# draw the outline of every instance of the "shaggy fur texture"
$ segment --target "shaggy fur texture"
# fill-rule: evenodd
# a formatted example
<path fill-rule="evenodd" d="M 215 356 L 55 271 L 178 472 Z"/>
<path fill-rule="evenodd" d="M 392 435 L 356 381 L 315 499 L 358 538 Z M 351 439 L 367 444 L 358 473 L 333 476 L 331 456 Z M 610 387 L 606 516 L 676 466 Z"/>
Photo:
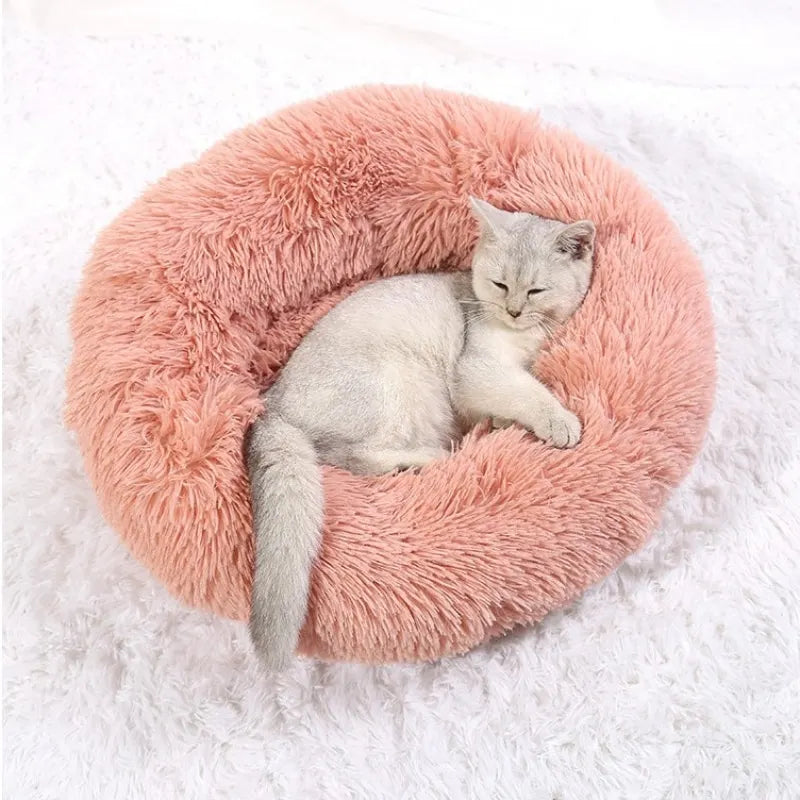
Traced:
<path fill-rule="evenodd" d="M 414 474 L 362 479 L 332 468 L 325 472 L 326 519 L 323 549 L 312 580 L 309 618 L 300 640 L 303 654 L 361 660 L 422 659 L 460 651 L 565 604 L 643 543 L 669 490 L 685 473 L 704 435 L 714 384 L 713 331 L 704 280 L 697 262 L 663 211 L 631 175 L 573 137 L 513 108 L 449 93 L 408 88 L 366 88 L 296 106 L 230 136 L 196 162 L 165 177 L 99 236 L 72 316 L 75 350 L 68 378 L 68 422 L 75 429 L 105 514 L 141 559 L 182 599 L 235 618 L 247 616 L 252 565 L 251 531 L 241 450 L 244 430 L 259 408 L 258 395 L 315 319 L 358 282 L 375 276 L 464 266 L 476 235 L 466 196 L 474 193 L 502 206 L 566 220 L 590 217 L 598 227 L 595 278 L 585 305 L 538 365 L 537 372 L 584 421 L 583 442 L 573 452 L 554 451 L 518 430 L 473 433 L 453 457 Z"/>

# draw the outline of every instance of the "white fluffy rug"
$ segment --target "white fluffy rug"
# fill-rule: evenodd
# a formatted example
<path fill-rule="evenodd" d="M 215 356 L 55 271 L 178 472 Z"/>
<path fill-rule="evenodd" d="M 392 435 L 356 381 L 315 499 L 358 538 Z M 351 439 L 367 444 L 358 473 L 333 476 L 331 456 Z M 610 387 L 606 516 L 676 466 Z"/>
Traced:
<path fill-rule="evenodd" d="M 519 52 L 507 58 L 430 36 L 415 40 L 387 29 L 358 49 L 306 31 L 231 44 L 168 37 L 152 40 L 7 35 L 5 68 L 9 195 L 4 217 L 4 727 L 6 796 L 10 798 L 564 798 L 796 798 L 800 779 L 800 219 L 799 92 L 776 78 L 749 85 L 633 77 L 621 71 L 539 63 Z M 671 212 L 706 264 L 718 328 L 719 388 L 711 432 L 695 470 L 673 498 L 653 542 L 573 606 L 526 631 L 462 657 L 427 666 L 371 668 L 298 662 L 284 677 L 266 677 L 258 671 L 243 627 L 179 605 L 132 558 L 100 517 L 73 441 L 60 422 L 64 372 L 69 356 L 67 313 L 93 236 L 149 183 L 235 128 L 293 101 L 348 85 L 374 81 L 424 82 L 541 109 L 547 119 L 570 127 L 638 173 Z"/>

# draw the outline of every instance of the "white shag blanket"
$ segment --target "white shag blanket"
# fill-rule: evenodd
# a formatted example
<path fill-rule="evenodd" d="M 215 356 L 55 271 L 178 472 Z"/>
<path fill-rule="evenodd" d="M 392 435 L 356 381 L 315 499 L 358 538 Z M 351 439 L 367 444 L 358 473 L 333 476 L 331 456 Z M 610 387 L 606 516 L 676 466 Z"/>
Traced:
<path fill-rule="evenodd" d="M 7 172 L 3 280 L 4 779 L 8 798 L 547 798 L 788 798 L 798 796 L 800 769 L 800 176 L 798 73 L 747 51 L 759 80 L 748 81 L 734 60 L 695 57 L 670 74 L 667 52 L 648 64 L 580 52 L 571 63 L 538 62 L 513 24 L 505 26 L 506 48 L 493 39 L 479 48 L 480 24 L 458 38 L 458 19 L 425 34 L 388 16 L 338 39 L 341 29 L 288 24 L 234 40 L 73 35 L 5 33 Z M 575 605 L 527 631 L 433 665 L 373 668 L 298 661 L 286 675 L 271 678 L 258 671 L 244 627 L 180 605 L 134 560 L 100 516 L 74 443 L 60 422 L 64 373 L 69 356 L 68 311 L 93 237 L 148 184 L 237 127 L 290 103 L 351 84 L 378 82 L 421 82 L 541 109 L 546 119 L 568 126 L 639 174 L 671 213 L 706 264 L 717 324 L 719 359 L 718 399 L 707 443 L 692 474 L 672 498 L 652 542 Z M 775 30 L 798 20 L 789 8 Z"/>

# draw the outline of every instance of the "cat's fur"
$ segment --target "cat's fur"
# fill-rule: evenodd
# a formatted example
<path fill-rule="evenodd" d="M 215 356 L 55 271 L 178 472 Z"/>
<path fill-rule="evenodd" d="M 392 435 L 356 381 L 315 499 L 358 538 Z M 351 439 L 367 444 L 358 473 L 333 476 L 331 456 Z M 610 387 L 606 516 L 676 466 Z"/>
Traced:
<path fill-rule="evenodd" d="M 250 429 L 247 450 L 256 548 L 250 631 L 257 651 L 268 666 L 281 669 L 292 655 L 306 614 L 311 570 L 320 544 L 324 504 L 319 463 L 335 465 L 360 474 L 378 474 L 425 464 L 447 456 L 464 431 L 482 419 L 492 418 L 497 426 L 518 423 L 555 447 L 572 447 L 580 440 L 581 424 L 531 373 L 531 364 L 548 335 L 576 311 L 590 283 L 595 230 L 589 220 L 566 224 L 519 212 L 506 212 L 473 198 L 472 205 L 482 230 L 469 274 L 429 274 L 388 278 L 365 286 L 338 304 L 303 339 L 266 395 L 266 410 Z"/>

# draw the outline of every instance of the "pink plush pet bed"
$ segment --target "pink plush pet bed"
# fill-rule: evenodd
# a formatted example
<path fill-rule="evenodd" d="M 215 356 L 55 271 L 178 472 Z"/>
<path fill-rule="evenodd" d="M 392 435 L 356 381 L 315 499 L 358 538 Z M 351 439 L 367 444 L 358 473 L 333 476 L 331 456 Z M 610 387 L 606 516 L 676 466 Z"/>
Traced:
<path fill-rule="evenodd" d="M 248 616 L 253 551 L 248 489 L 241 452 L 245 430 L 260 408 L 259 395 L 315 320 L 363 280 L 405 272 L 466 267 L 477 231 L 468 207 L 469 193 L 501 206 L 565 220 L 592 218 L 599 228 L 593 285 L 583 307 L 537 364 L 536 371 L 585 422 L 584 438 L 575 450 L 559 451 L 541 444 L 522 430 L 474 431 L 455 454 L 416 473 L 364 478 L 325 468 L 326 526 L 300 651 L 320 658 L 370 661 L 428 659 L 465 650 L 569 602 L 641 546 L 653 529 L 669 490 L 683 477 L 700 445 L 712 403 L 715 364 L 712 321 L 702 269 L 663 210 L 630 174 L 565 132 L 542 125 L 536 115 L 471 97 L 417 88 L 372 87 L 352 90 L 293 107 L 232 135 L 190 165 L 169 173 L 99 236 L 77 299 L 72 324 L 75 346 L 68 378 L 67 422 L 74 428 L 105 515 L 140 559 L 182 600 L 239 620 Z"/>

